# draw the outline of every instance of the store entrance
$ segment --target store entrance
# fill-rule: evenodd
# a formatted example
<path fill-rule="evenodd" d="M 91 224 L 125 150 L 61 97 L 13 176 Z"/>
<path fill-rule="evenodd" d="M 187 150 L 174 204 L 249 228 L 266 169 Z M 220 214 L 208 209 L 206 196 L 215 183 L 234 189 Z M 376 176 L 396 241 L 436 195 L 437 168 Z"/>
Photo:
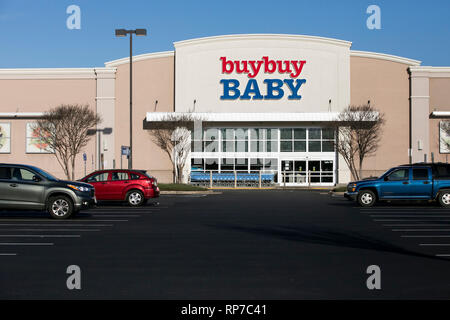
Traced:
<path fill-rule="evenodd" d="M 298 186 L 321 185 L 330 185 L 334 184 L 334 170 L 333 168 L 334 160 L 308 160 L 304 159 L 294 160 L 285 160 L 281 160 L 280 175 L 279 183 L 284 186 Z"/>

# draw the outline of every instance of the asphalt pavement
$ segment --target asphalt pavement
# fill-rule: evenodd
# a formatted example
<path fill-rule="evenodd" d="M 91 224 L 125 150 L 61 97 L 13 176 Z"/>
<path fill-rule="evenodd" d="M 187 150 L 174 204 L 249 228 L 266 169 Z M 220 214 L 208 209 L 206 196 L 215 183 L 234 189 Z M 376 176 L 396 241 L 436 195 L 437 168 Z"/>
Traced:
<path fill-rule="evenodd" d="M 160 205 L 150 204 L 138 209 L 115 203 L 84 211 L 70 220 L 60 221 L 51 220 L 46 213 L 0 211 L 0 299 L 356 299 L 448 299 L 450 294 L 450 210 L 426 203 L 387 203 L 366 209 L 340 197 L 332 197 L 327 192 L 296 190 L 241 190 L 205 195 L 163 195 L 158 200 Z M 381 273 L 381 290 L 369 290 L 366 284 L 367 268 L 372 265 L 379 265 Z M 77 265 L 81 271 L 81 289 L 68 290 L 66 282 L 68 277 L 67 266 Z"/>

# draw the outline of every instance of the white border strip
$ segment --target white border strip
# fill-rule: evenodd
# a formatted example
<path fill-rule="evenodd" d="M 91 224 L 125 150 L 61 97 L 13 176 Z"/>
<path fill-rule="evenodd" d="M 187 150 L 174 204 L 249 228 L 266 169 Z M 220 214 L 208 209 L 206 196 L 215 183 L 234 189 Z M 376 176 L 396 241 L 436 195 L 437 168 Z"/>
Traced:
<path fill-rule="evenodd" d="M 174 48 L 188 45 L 192 45 L 210 42 L 222 41 L 247 40 L 279 40 L 308 41 L 313 42 L 324 43 L 341 46 L 345 47 L 350 48 L 353 42 L 348 41 L 329 38 L 314 36 L 305 35 L 285 34 L 232 34 L 230 35 L 224 35 L 205 37 L 197 38 L 174 42 Z"/>
<path fill-rule="evenodd" d="M 421 61 L 402 57 L 398 56 L 381 53 L 362 51 L 357 51 L 351 50 L 350 52 L 350 56 L 353 57 L 357 57 L 368 58 L 385 60 L 400 63 L 406 64 L 412 66 L 419 66 L 421 63 Z"/>
<path fill-rule="evenodd" d="M 174 55 L 174 51 L 163 51 L 165 52 L 160 52 L 150 53 L 133 56 L 133 62 L 135 62 L 149 59 L 153 59 L 169 57 L 173 57 Z M 129 63 L 129 57 L 119 59 L 110 61 L 104 63 L 106 67 L 114 67 L 125 64 Z"/>

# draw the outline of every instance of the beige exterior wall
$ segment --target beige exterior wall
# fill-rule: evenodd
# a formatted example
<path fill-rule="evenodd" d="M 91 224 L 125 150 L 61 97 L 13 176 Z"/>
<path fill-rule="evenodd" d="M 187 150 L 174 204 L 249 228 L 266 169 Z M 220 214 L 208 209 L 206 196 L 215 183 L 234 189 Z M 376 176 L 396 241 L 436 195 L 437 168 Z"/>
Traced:
<path fill-rule="evenodd" d="M 14 72 L 6 72 L 0 73 L 0 113 L 13 113 L 44 112 L 61 104 L 88 104 L 94 111 L 96 107 L 96 81 L 93 73 L 84 72 L 76 79 L 73 75 L 69 78 L 61 73 L 51 75 L 41 73 L 41 75 L 29 74 L 18 74 Z M 36 154 L 26 153 L 26 123 L 34 119 L 14 119 L 3 117 L 0 122 L 11 123 L 11 152 L 7 154 L 0 154 L 0 162 L 35 165 L 51 173 L 60 178 L 65 178 L 63 171 L 53 154 Z M 95 139 L 92 139 L 83 151 L 87 153 L 88 161 L 86 166 L 89 173 L 95 167 L 90 163 L 93 155 L 95 160 Z M 81 153 L 77 158 L 76 171 L 76 179 L 84 177 L 84 166 Z"/>
<path fill-rule="evenodd" d="M 388 169 L 393 166 L 408 163 L 409 159 L 408 153 L 409 145 L 409 80 L 408 69 L 409 65 L 397 62 L 381 59 L 352 56 L 350 65 L 351 67 L 351 104 L 355 105 L 366 104 L 370 100 L 370 104 L 385 114 L 386 123 L 385 124 L 379 148 L 375 155 L 368 157 L 363 164 L 363 170 L 372 171 L 369 175 Z"/>
<path fill-rule="evenodd" d="M 450 77 L 445 78 L 433 78 L 429 79 L 430 101 L 429 108 L 429 112 L 438 111 L 450 111 Z M 449 122 L 449 119 L 435 119 L 431 118 L 430 121 L 430 128 L 429 126 L 430 133 L 429 135 L 430 139 L 429 143 L 430 147 L 430 152 L 433 152 L 434 156 L 434 160 L 437 162 L 446 162 L 450 160 L 450 154 L 440 154 L 439 141 L 440 138 L 439 133 L 439 123 L 444 120 Z"/>
<path fill-rule="evenodd" d="M 161 182 L 172 182 L 172 166 L 168 155 L 154 144 L 148 131 L 143 129 L 144 122 L 147 112 L 174 112 L 174 56 L 170 54 L 164 57 L 150 58 L 133 62 L 133 168 L 147 170 Z M 129 146 L 129 65 L 127 61 L 117 65 L 116 83 L 115 145 L 116 168 L 120 168 L 121 146 Z M 128 167 L 127 158 L 122 156 L 123 169 Z"/>

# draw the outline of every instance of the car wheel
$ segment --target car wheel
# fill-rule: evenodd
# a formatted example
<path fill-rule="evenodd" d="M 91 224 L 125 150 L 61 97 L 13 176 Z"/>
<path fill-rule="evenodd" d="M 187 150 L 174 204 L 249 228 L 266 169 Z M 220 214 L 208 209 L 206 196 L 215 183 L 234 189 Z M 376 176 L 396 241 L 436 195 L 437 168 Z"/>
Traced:
<path fill-rule="evenodd" d="M 358 197 L 357 199 L 360 206 L 365 207 L 370 207 L 374 205 L 376 201 L 376 197 L 375 193 L 369 190 L 363 190 L 358 193 Z"/>
<path fill-rule="evenodd" d="M 443 207 L 450 207 L 450 190 L 444 190 L 439 193 L 439 195 L 438 200 L 440 205 Z"/>
<path fill-rule="evenodd" d="M 137 207 L 142 205 L 145 203 L 145 199 L 143 194 L 141 191 L 137 190 L 132 190 L 127 194 L 127 198 L 126 198 L 129 205 L 133 207 Z"/>
<path fill-rule="evenodd" d="M 70 217 L 73 213 L 74 211 L 73 204 L 70 198 L 66 196 L 62 195 L 58 196 L 50 197 L 47 204 L 47 210 L 52 217 L 52 218 L 59 219 L 66 219 Z"/>

